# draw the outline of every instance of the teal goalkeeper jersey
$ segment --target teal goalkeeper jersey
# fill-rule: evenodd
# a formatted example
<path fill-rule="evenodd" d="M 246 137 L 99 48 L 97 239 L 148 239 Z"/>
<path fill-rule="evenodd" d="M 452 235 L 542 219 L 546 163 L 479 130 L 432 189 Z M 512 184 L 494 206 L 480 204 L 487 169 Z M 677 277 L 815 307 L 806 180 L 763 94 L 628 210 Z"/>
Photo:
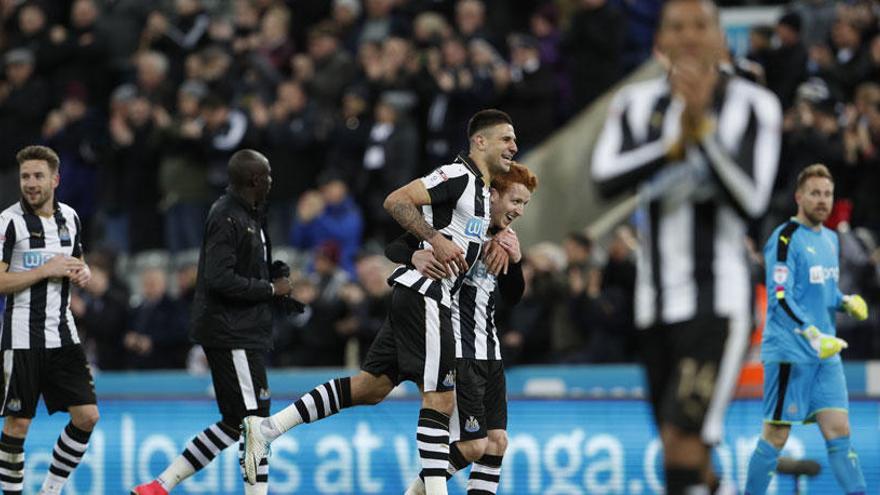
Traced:
<path fill-rule="evenodd" d="M 766 268 L 765 279 L 768 290 L 767 316 L 762 341 L 762 360 L 766 362 L 776 361 L 810 363 L 820 361 L 807 339 L 794 331 L 813 325 L 828 335 L 836 335 L 835 314 L 842 304 L 842 295 L 838 287 L 839 273 L 839 240 L 835 232 L 823 226 L 817 232 L 793 219 L 775 229 L 764 248 L 764 257 Z M 840 360 L 839 354 L 824 361 Z"/>

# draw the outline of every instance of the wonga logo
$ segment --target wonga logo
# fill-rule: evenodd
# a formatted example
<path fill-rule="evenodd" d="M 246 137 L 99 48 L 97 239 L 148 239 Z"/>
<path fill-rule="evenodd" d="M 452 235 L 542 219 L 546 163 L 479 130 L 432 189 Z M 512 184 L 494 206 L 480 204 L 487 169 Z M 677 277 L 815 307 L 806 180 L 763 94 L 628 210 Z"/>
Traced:
<path fill-rule="evenodd" d="M 467 236 L 474 237 L 482 238 L 483 234 L 483 219 L 475 217 L 473 217 L 466 223 L 465 233 Z"/>
<path fill-rule="evenodd" d="M 23 254 L 23 264 L 24 268 L 28 269 L 32 269 L 37 268 L 41 266 L 54 256 L 52 253 L 45 253 L 34 251 L 28 251 Z"/>

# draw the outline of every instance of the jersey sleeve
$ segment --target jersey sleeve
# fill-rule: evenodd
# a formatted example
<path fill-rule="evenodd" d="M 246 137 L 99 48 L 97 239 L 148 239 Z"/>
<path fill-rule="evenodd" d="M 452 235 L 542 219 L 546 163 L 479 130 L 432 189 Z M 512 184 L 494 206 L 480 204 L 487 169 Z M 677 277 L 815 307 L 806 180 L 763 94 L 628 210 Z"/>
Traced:
<path fill-rule="evenodd" d="M 81 231 L 82 227 L 81 221 L 75 212 L 73 216 L 76 230 L 75 238 L 74 236 L 72 255 L 73 257 L 80 258 L 83 256 L 82 235 Z"/>
<path fill-rule="evenodd" d="M 457 201 L 467 186 L 468 178 L 467 174 L 463 171 L 462 167 L 457 165 L 443 165 L 420 179 L 423 184 L 426 188 L 431 198 L 431 204 L 438 204 Z"/>
<path fill-rule="evenodd" d="M 0 213 L 0 256 L 3 256 L 0 260 L 8 265 L 11 264 L 13 248 L 16 242 L 16 232 L 13 218 L 9 215 Z"/>
<path fill-rule="evenodd" d="M 799 226 L 793 222 L 789 222 L 771 241 L 768 251 L 773 263 L 767 286 L 772 288 L 772 296 L 776 304 L 770 306 L 776 311 L 780 311 L 798 328 L 804 329 L 809 326 L 814 324 L 808 313 L 800 306 L 794 298 L 794 287 L 798 277 L 809 277 L 809 273 L 800 273 L 797 268 L 797 260 L 799 255 L 797 242 L 793 235 Z"/>

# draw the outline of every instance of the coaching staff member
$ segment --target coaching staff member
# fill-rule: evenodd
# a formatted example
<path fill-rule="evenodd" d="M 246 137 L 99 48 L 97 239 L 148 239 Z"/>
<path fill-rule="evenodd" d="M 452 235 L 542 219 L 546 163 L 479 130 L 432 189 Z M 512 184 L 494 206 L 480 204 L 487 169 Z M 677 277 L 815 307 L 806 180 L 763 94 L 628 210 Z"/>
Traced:
<path fill-rule="evenodd" d="M 264 353 L 272 347 L 272 304 L 282 302 L 290 309 L 300 309 L 290 296 L 289 269 L 281 262 L 272 263 L 270 243 L 264 227 L 265 201 L 271 186 L 271 168 L 266 157 L 255 150 L 241 150 L 232 155 L 228 164 L 229 188 L 213 205 L 208 215 L 199 260 L 196 291 L 192 317 L 192 338 L 203 346 L 209 363 L 221 420 L 209 426 L 186 445 L 182 454 L 155 480 L 132 490 L 133 494 L 143 495 L 166 494 L 175 486 L 207 465 L 225 448 L 238 441 L 241 421 L 247 415 L 269 416 L 270 398 Z M 265 456 L 259 464 L 255 486 L 245 483 L 245 494 L 266 494 L 269 462 Z"/>

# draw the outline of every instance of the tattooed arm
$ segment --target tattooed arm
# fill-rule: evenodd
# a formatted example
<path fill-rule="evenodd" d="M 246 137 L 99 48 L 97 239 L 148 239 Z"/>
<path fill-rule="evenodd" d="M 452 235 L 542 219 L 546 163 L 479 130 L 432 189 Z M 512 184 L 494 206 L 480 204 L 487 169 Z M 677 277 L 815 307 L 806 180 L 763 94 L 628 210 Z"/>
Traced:
<path fill-rule="evenodd" d="M 421 240 L 429 242 L 434 251 L 435 258 L 443 264 L 451 264 L 460 271 L 468 270 L 463 249 L 444 236 L 425 221 L 420 209 L 422 205 L 431 204 L 431 197 L 421 180 L 417 179 L 389 194 L 384 201 L 384 208 L 401 226 Z"/>

